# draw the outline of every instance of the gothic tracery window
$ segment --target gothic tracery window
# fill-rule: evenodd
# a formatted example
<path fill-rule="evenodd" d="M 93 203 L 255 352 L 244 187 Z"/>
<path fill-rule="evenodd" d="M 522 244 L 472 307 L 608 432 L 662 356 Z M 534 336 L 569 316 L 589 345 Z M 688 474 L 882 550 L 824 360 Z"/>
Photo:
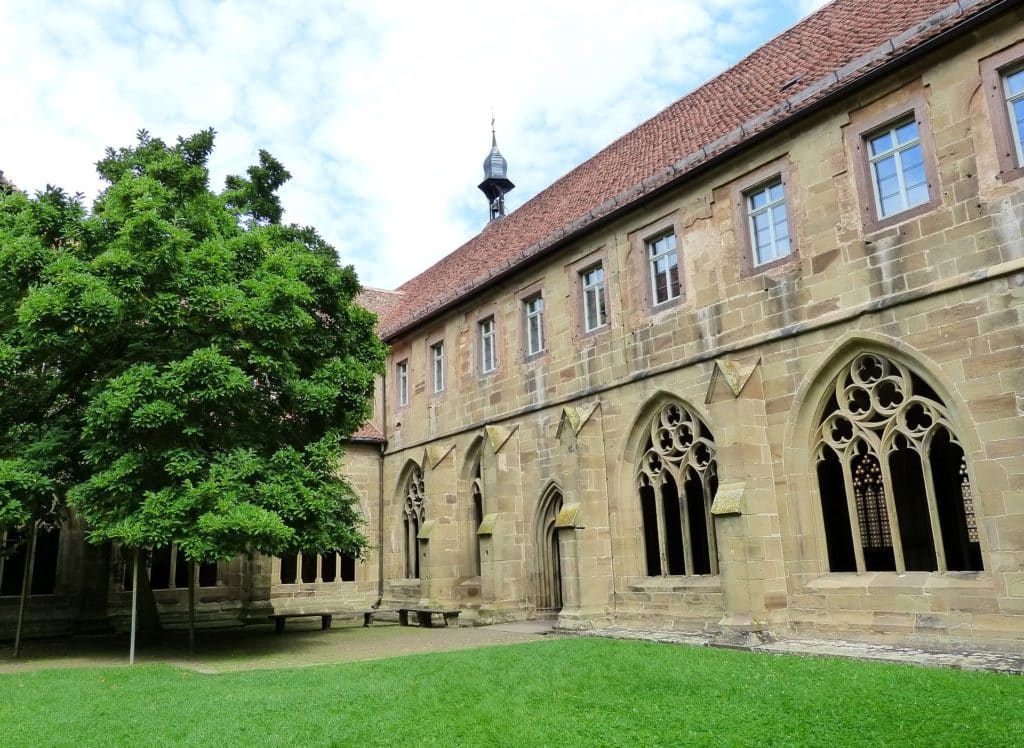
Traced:
<path fill-rule="evenodd" d="M 932 389 L 906 367 L 874 352 L 859 354 L 837 377 L 815 435 L 815 452 L 829 564 L 831 571 L 913 571 L 982 570 L 982 564 L 973 494 L 964 451 L 957 439 L 947 408 Z"/>
<path fill-rule="evenodd" d="M 409 579 L 418 579 L 420 575 L 418 534 L 425 518 L 424 502 L 425 498 L 425 490 L 422 470 L 416 466 L 410 473 L 406 487 L 406 492 L 403 514 L 403 523 L 405 534 L 404 554 L 405 560 L 405 577 Z"/>
<path fill-rule="evenodd" d="M 636 474 L 644 533 L 647 572 L 649 576 L 718 574 L 718 565 L 714 525 L 710 509 L 718 485 L 714 438 L 707 426 L 687 407 L 677 402 L 670 402 L 661 409 L 649 426 L 649 434 Z"/>

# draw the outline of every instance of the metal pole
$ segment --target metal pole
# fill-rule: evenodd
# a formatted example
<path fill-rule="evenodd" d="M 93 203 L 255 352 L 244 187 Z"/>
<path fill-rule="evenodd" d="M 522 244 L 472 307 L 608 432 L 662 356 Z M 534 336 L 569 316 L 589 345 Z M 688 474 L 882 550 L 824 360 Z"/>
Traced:
<path fill-rule="evenodd" d="M 132 595 L 131 618 L 130 651 L 129 664 L 133 666 L 135 657 L 136 632 L 137 624 L 137 605 L 138 581 L 139 549 L 135 549 L 133 572 Z"/>

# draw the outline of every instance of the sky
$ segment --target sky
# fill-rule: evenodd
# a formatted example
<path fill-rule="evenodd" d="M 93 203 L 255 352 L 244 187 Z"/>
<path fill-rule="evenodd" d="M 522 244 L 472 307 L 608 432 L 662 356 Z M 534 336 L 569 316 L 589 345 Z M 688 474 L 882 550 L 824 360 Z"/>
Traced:
<path fill-rule="evenodd" d="M 512 211 L 568 171 L 827 1 L 821 0 L 519 0 L 515 2 L 361 0 L 136 0 L 5 0 L 0 3 L 0 66 L 4 99 L 0 112 L 0 171 L 30 194 L 50 183 L 93 199 L 104 186 L 93 168 L 107 147 L 132 146 L 139 128 L 167 141 L 213 126 L 218 142 L 210 163 L 211 187 L 219 191 L 227 174 L 242 174 L 264 148 L 285 164 L 293 179 L 281 189 L 286 221 L 315 226 L 369 287 L 395 288 L 477 234 L 488 220 L 487 200 L 477 188 L 491 140 L 491 117 L 515 188 L 505 200 Z"/>

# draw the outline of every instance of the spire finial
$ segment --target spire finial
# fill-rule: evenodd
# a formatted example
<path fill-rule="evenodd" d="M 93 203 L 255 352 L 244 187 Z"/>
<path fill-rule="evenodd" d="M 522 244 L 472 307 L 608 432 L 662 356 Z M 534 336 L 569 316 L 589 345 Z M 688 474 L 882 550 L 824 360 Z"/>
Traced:
<path fill-rule="evenodd" d="M 489 204 L 490 220 L 498 219 L 505 214 L 504 195 L 515 186 L 507 177 L 507 162 L 497 148 L 494 110 L 492 105 L 491 114 L 492 144 L 490 152 L 484 162 L 484 181 L 478 186 L 488 198 Z"/>

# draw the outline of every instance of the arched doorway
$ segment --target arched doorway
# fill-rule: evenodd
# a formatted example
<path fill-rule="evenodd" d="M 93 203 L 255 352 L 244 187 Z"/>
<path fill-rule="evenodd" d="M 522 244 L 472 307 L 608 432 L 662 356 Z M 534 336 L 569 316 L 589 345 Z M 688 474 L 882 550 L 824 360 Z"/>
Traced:
<path fill-rule="evenodd" d="M 535 550 L 537 562 L 537 574 L 536 597 L 538 614 L 556 613 L 562 609 L 562 594 L 561 565 L 556 520 L 563 504 L 562 492 L 553 484 L 544 493 L 538 507 L 538 517 L 536 526 Z"/>

